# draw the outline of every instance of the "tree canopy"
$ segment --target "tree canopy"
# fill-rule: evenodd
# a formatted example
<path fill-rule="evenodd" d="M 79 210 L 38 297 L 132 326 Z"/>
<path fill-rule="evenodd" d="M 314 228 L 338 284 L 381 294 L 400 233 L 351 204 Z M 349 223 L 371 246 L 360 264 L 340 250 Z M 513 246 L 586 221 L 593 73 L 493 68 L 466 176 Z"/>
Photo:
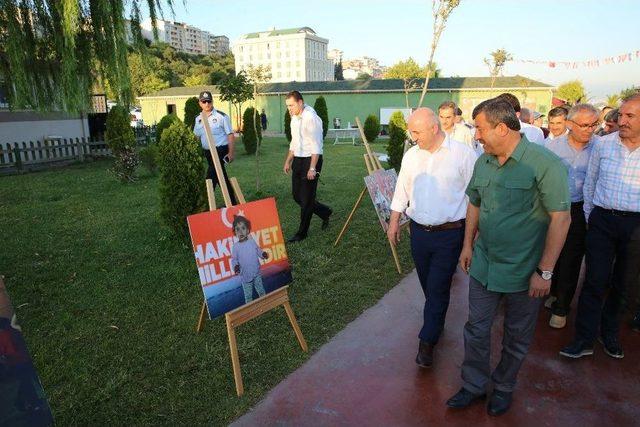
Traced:
<path fill-rule="evenodd" d="M 572 81 L 566 82 L 558 86 L 555 96 L 566 101 L 570 104 L 574 104 L 587 101 L 587 95 L 584 86 L 580 80 L 574 80 Z"/>
<path fill-rule="evenodd" d="M 133 45 L 140 49 L 145 47 L 140 27 L 142 2 L 153 22 L 167 5 L 173 13 L 173 0 L 0 0 L 0 71 L 9 95 L 10 104 L 15 108 L 58 109 L 69 111 L 88 111 L 92 89 L 97 81 L 108 82 L 122 104 L 128 104 L 132 95 L 127 56 L 127 31 L 130 30 Z M 126 28 L 125 9 L 130 10 L 130 29 Z"/>

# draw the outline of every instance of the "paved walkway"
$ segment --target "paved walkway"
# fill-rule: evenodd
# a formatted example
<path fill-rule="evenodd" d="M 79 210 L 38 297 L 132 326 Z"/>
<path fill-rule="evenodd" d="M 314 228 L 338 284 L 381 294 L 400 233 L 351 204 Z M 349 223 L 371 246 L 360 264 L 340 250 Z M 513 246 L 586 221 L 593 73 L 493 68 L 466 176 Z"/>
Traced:
<path fill-rule="evenodd" d="M 594 357 L 574 361 L 558 357 L 558 351 L 573 335 L 573 321 L 563 330 L 552 330 L 547 326 L 548 312 L 541 311 L 534 343 L 519 376 L 519 382 L 510 412 L 498 418 L 488 416 L 484 405 L 478 404 L 465 410 L 457 411 L 446 408 L 445 401 L 458 390 L 461 384 L 460 367 L 463 357 L 462 329 L 467 317 L 467 277 L 459 271 L 455 277 L 445 331 L 436 350 L 434 368 L 420 370 L 414 362 L 424 299 L 414 270 L 374 306 L 365 312 L 317 352 L 300 368 L 279 384 L 253 409 L 233 424 L 239 426 L 273 425 L 284 426 L 403 426 L 448 425 L 561 426 L 571 427 L 640 425 L 640 336 L 624 326 L 621 341 L 627 357 L 622 360 L 615 360 L 605 355 L 598 343 Z M 492 362 L 499 358 L 502 317 L 494 323 Z"/>

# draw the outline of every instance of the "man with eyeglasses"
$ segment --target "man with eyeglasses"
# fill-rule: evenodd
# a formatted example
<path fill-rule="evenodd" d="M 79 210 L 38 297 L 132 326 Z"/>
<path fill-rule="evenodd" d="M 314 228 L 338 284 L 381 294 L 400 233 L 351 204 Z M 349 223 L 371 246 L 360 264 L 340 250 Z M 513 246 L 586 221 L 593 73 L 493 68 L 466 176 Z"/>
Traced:
<path fill-rule="evenodd" d="M 624 358 L 624 352 L 618 341 L 620 317 L 627 294 L 628 276 L 637 278 L 640 273 L 640 263 L 634 255 L 640 245 L 640 92 L 624 100 L 619 110 L 619 131 L 600 138 L 593 146 L 584 185 L 584 211 L 588 224 L 586 239 L 586 279 L 579 299 L 574 342 L 560 351 L 561 356 L 577 358 L 593 354 L 593 343 L 597 337 L 602 344 L 606 354 L 617 359 Z"/>
<path fill-rule="evenodd" d="M 592 147 L 598 137 L 593 134 L 598 125 L 598 111 L 591 104 L 576 104 L 569 112 L 567 116 L 567 124 L 569 133 L 547 141 L 545 146 L 560 157 L 568 172 L 569 191 L 571 198 L 571 223 L 564 246 L 556 264 L 552 281 L 551 296 L 545 305 L 551 306 L 552 314 L 549 323 L 550 327 L 559 329 L 565 327 L 567 315 L 576 290 L 581 266 L 585 250 L 586 223 L 583 208 L 583 185 L 586 174 Z"/>
<path fill-rule="evenodd" d="M 231 163 L 234 158 L 234 144 L 235 138 L 230 121 L 229 116 L 221 111 L 214 109 L 212 94 L 208 91 L 204 91 L 199 94 L 199 104 L 201 109 L 208 117 L 208 122 L 216 147 L 217 154 L 220 160 L 225 180 L 228 182 L 228 177 L 224 163 Z M 212 180 L 214 188 L 219 184 L 211 154 L 209 147 L 202 118 L 199 114 L 196 118 L 193 131 L 200 140 L 204 155 L 208 163 L 207 178 Z M 229 190 L 232 204 L 238 204 L 230 185 Z"/>

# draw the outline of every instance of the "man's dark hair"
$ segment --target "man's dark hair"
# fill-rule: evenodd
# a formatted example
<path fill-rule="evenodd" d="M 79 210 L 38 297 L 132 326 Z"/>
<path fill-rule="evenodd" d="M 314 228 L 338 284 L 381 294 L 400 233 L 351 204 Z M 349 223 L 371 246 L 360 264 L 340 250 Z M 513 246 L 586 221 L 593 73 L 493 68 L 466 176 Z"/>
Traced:
<path fill-rule="evenodd" d="M 303 97 L 301 93 L 299 91 L 295 90 L 292 90 L 294 91 L 290 91 L 286 96 L 285 99 L 294 98 L 295 101 L 303 101 Z"/>
<path fill-rule="evenodd" d="M 251 222 L 246 218 L 244 216 L 236 215 L 234 218 L 232 225 L 233 230 L 235 231 L 236 226 L 241 223 L 244 223 L 248 230 L 251 230 Z"/>
<path fill-rule="evenodd" d="M 506 102 L 510 104 L 513 108 L 516 113 L 519 113 L 521 110 L 521 106 L 519 101 L 517 97 L 512 94 L 508 93 L 502 93 L 502 94 L 495 98 Z"/>
<path fill-rule="evenodd" d="M 455 102 L 451 101 L 444 101 L 439 105 L 438 110 L 439 111 L 443 109 L 452 109 L 454 114 L 456 113 L 457 106 Z"/>
<path fill-rule="evenodd" d="M 499 97 L 497 98 L 490 99 L 482 102 L 475 107 L 472 113 L 472 118 L 475 119 L 480 113 L 484 113 L 487 121 L 494 127 L 503 122 L 511 130 L 520 131 L 520 122 L 516 115 L 513 107 L 510 103 L 506 102 Z"/>
<path fill-rule="evenodd" d="M 563 116 L 566 118 L 568 114 L 568 110 L 565 108 L 561 106 L 553 108 L 549 111 L 548 116 L 549 119 L 556 117 Z"/>
<path fill-rule="evenodd" d="M 463 112 L 462 111 L 458 106 L 455 111 L 455 115 L 458 116 L 462 116 Z"/>
<path fill-rule="evenodd" d="M 617 109 L 613 109 L 606 114 L 604 118 L 605 121 L 617 122 L 618 121 L 619 113 L 619 109 L 615 108 Z"/>

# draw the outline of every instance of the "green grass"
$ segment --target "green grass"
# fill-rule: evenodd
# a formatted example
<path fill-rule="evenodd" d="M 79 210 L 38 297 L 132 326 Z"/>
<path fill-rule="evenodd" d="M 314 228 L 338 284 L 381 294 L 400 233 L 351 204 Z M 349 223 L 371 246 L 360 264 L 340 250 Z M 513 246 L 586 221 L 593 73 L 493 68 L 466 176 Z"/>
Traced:
<path fill-rule="evenodd" d="M 110 161 L 99 161 L 46 172 L 0 178 L 0 274 L 3 274 L 58 425 L 226 424 L 244 413 L 275 385 L 309 358 L 299 347 L 283 309 L 274 310 L 238 328 L 238 340 L 245 390 L 243 398 L 236 397 L 224 319 L 209 320 L 200 335 L 194 329 L 203 298 L 189 242 L 175 239 L 159 220 L 158 179 L 142 172 L 138 182 L 123 186 L 109 173 Z M 333 146 L 327 140 L 324 169 L 317 197 L 334 209 L 331 226 L 325 233 L 320 230 L 320 221 L 314 217 L 308 240 L 288 247 L 294 279 L 289 289 L 292 305 L 312 353 L 376 301 L 399 281 L 386 239 L 369 198 L 365 198 L 344 240 L 335 249 L 332 244 L 363 186 L 363 147 Z M 276 196 L 285 237 L 297 230 L 299 211 L 290 194 L 290 178 L 281 171 L 288 143 L 274 137 L 263 142 L 262 196 Z M 254 157 L 241 154 L 230 168 L 230 174 L 238 178 L 248 201 L 256 199 Z M 399 250 L 404 271 L 412 268 L 406 236 Z"/>

